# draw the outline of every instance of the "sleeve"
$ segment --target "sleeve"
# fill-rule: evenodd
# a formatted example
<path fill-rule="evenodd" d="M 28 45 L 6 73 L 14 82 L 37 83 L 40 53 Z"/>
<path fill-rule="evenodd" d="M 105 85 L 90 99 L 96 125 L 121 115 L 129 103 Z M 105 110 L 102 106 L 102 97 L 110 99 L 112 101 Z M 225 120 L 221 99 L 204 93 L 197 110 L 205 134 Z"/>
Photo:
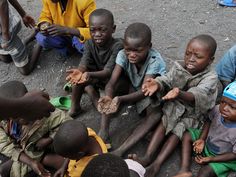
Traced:
<path fill-rule="evenodd" d="M 125 71 L 127 65 L 127 61 L 124 51 L 124 49 L 119 51 L 117 56 L 116 59 L 116 64 L 120 65 Z"/>
<path fill-rule="evenodd" d="M 84 52 L 80 62 L 79 66 L 85 66 L 87 68 L 90 64 L 92 61 L 91 62 L 92 58 L 91 52 L 90 49 L 91 51 L 90 46 L 90 42 L 89 40 L 85 42 L 84 48 Z"/>
<path fill-rule="evenodd" d="M 198 84 L 196 87 L 192 87 L 187 91 L 190 92 L 194 95 L 195 99 L 195 108 L 196 112 L 200 112 L 200 113 L 204 114 L 215 106 L 216 99 L 217 95 L 217 88 L 218 78 L 215 72 L 209 72 Z"/>
<path fill-rule="evenodd" d="M 53 139 L 60 125 L 65 122 L 69 120 L 71 120 L 73 119 L 68 116 L 67 116 L 65 112 L 58 109 L 56 111 L 52 113 L 50 117 L 47 119 L 47 123 L 49 131 L 49 137 L 51 137 Z"/>
<path fill-rule="evenodd" d="M 84 42 L 92 37 L 90 37 L 89 24 L 89 17 L 92 12 L 96 9 L 96 4 L 94 0 L 84 0 L 85 4 L 81 5 L 82 4 L 78 3 L 78 6 L 82 6 L 85 8 L 81 9 L 82 13 L 81 11 L 82 14 L 81 14 L 83 18 L 86 25 L 85 27 L 78 27 L 78 29 L 80 32 L 80 34 L 85 38 L 80 42 Z M 81 2 L 80 0 L 79 2 Z"/>
<path fill-rule="evenodd" d="M 236 74 L 236 45 L 235 45 L 225 53 L 223 57 L 221 59 L 216 66 L 216 71 L 220 80 L 227 81 L 229 81 L 230 82 L 235 80 Z"/>
<path fill-rule="evenodd" d="M 43 4 L 42 10 L 39 18 L 39 23 L 43 22 L 46 21 L 44 22 L 49 22 L 51 25 L 53 22 L 53 21 L 51 13 L 49 9 L 49 4 L 48 6 L 47 0 L 42 0 L 42 4 Z"/>
<path fill-rule="evenodd" d="M 113 47 L 113 49 L 110 57 L 104 68 L 105 69 L 109 70 L 110 72 L 111 74 L 113 70 L 116 62 L 115 62 L 118 52 L 123 48 L 123 44 L 121 42 L 117 42 Z"/>
<path fill-rule="evenodd" d="M 22 151 L 23 150 L 19 148 L 15 146 L 15 145 L 10 138 L 6 133 L 2 127 L 0 127 L 0 153 L 1 153 L 6 156 L 10 158 L 14 161 L 18 161 L 20 154 Z"/>
<path fill-rule="evenodd" d="M 146 74 L 147 75 L 162 75 L 166 73 L 166 65 L 162 57 L 160 56 L 162 55 L 155 55 L 157 56 L 153 59 L 151 60 L 153 60 L 148 67 Z"/>
<path fill-rule="evenodd" d="M 210 110 L 208 114 L 208 117 L 207 117 L 211 122 L 214 118 L 218 117 L 219 113 L 220 115 L 219 109 L 219 105 L 217 105 L 213 107 L 214 108 Z"/>

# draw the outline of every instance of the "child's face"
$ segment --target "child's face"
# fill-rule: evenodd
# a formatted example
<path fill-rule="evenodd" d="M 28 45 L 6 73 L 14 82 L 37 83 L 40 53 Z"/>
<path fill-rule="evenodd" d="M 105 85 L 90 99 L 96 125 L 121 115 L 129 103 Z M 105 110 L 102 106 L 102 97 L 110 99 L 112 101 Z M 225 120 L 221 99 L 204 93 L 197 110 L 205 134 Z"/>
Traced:
<path fill-rule="evenodd" d="M 199 40 L 195 39 L 195 40 L 190 41 L 187 46 L 184 59 L 185 63 L 185 67 L 187 71 L 188 71 L 193 75 L 194 75 L 203 71 L 206 67 L 212 63 L 213 59 L 210 55 L 209 47 L 203 42 Z"/>
<path fill-rule="evenodd" d="M 146 59 L 150 48 L 151 48 L 151 43 L 148 45 L 143 45 L 143 41 L 142 38 L 134 38 L 126 37 L 124 41 L 124 47 L 125 53 L 130 63 L 137 64 L 145 62 Z"/>
<path fill-rule="evenodd" d="M 232 122 L 236 122 L 236 101 L 233 100 L 223 96 L 221 100 L 220 107 L 219 106 L 220 112 L 221 114 L 224 119 L 229 121 Z"/>
<path fill-rule="evenodd" d="M 101 47 L 105 45 L 112 37 L 112 35 L 115 31 L 115 25 L 112 25 L 106 17 L 102 16 L 92 16 L 90 19 L 90 33 L 92 38 L 96 45 Z"/>

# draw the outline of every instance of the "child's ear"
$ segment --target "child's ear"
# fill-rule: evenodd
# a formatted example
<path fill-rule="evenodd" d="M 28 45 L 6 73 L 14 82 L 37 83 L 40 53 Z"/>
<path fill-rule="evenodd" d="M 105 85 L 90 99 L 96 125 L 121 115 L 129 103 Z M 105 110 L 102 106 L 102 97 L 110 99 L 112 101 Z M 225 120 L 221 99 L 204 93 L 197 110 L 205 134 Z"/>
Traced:
<path fill-rule="evenodd" d="M 210 59 L 209 64 L 212 64 L 215 58 L 215 56 L 212 56 Z"/>
<path fill-rule="evenodd" d="M 114 33 L 116 29 L 116 25 L 113 25 L 113 29 L 112 33 Z"/>

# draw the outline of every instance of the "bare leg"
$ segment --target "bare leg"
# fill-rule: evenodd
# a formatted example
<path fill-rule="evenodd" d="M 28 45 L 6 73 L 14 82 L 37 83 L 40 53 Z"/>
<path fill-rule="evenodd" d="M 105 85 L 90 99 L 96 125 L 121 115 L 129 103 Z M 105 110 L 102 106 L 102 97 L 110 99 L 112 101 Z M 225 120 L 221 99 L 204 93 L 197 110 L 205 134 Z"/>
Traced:
<path fill-rule="evenodd" d="M 145 117 L 145 118 L 138 126 L 133 132 L 125 141 L 120 147 L 112 152 L 114 154 L 120 156 L 139 141 L 142 138 L 160 121 L 161 116 L 161 112 L 160 112 L 156 110 L 152 110 L 152 112 Z"/>
<path fill-rule="evenodd" d="M 181 163 L 181 167 L 179 171 L 175 177 L 191 177 L 192 175 L 190 168 L 191 164 L 192 145 L 193 142 L 191 136 L 188 132 L 185 132 L 183 137 L 182 144 L 182 152 L 181 157 L 182 155 Z"/>
<path fill-rule="evenodd" d="M 11 160 L 9 160 L 4 163 L 0 165 L 0 176 L 5 177 L 9 177 L 10 175 L 10 173 L 13 161 Z"/>
<path fill-rule="evenodd" d="M 198 177 L 216 177 L 216 175 L 214 171 L 209 165 L 206 165 L 202 167 L 201 168 L 197 176 Z"/>
<path fill-rule="evenodd" d="M 84 86 L 80 85 L 75 85 L 73 86 L 72 87 L 72 101 L 71 108 L 69 112 L 69 114 L 71 117 L 75 117 L 81 113 L 81 109 L 82 111 L 80 104 L 81 99 L 82 95 L 84 92 Z"/>
<path fill-rule="evenodd" d="M 96 91 L 92 85 L 89 85 L 85 87 L 85 91 L 88 95 L 92 101 L 94 106 L 97 108 L 98 101 L 99 97 L 99 93 Z"/>
<path fill-rule="evenodd" d="M 23 41 L 24 45 L 28 45 L 29 43 L 35 39 L 35 35 L 37 34 L 36 30 L 32 30 L 34 31 Z"/>
<path fill-rule="evenodd" d="M 151 161 L 154 154 L 158 148 L 159 148 L 165 137 L 165 127 L 164 127 L 162 122 L 160 122 L 153 135 L 150 144 L 148 146 L 147 150 L 144 156 L 142 157 L 138 157 L 137 155 L 133 154 L 134 155 L 130 154 L 129 157 L 129 158 L 133 158 L 132 159 L 137 161 L 143 165 L 144 167 L 148 165 Z"/>
<path fill-rule="evenodd" d="M 158 156 L 154 162 L 149 166 L 146 169 L 145 177 L 155 177 L 155 175 L 159 172 L 160 168 L 163 163 L 169 156 L 174 150 L 177 146 L 180 140 L 179 139 L 176 135 L 172 134 L 167 140 L 163 146 Z"/>
<path fill-rule="evenodd" d="M 98 133 L 98 134 L 103 140 L 103 141 L 107 142 L 109 138 L 109 133 L 110 119 L 111 117 L 107 115 L 103 114 L 101 116 L 101 120 L 100 129 Z"/>
<path fill-rule="evenodd" d="M 35 67 L 40 55 L 42 48 L 39 44 L 36 44 L 36 45 L 33 50 L 31 57 L 30 59 L 29 57 L 29 63 L 27 64 L 23 67 L 18 67 L 18 70 L 22 73 L 20 74 L 26 75 L 30 74 L 33 70 Z"/>
<path fill-rule="evenodd" d="M 42 163 L 42 164 L 46 166 L 51 167 L 57 170 L 58 169 L 61 167 L 64 161 L 64 158 L 63 157 L 56 154 L 48 154 L 43 158 Z"/>

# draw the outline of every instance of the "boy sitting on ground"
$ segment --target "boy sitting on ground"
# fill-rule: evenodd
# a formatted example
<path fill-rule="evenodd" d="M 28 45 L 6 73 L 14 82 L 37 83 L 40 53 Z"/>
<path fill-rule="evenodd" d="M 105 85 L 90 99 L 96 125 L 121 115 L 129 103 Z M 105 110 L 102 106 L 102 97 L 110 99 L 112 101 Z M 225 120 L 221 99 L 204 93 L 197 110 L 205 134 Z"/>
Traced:
<path fill-rule="evenodd" d="M 84 42 L 88 39 L 90 39 L 88 24 L 89 16 L 96 8 L 95 0 L 43 0 L 43 8 L 40 15 L 38 27 L 40 31 L 36 35 L 37 44 L 34 48 L 33 53 L 39 55 L 42 49 L 42 48 L 49 49 L 53 48 L 57 50 L 60 54 L 66 57 L 75 49 L 80 53 L 83 54 Z"/>
<path fill-rule="evenodd" d="M 105 9 L 97 9 L 91 13 L 89 20 L 90 31 L 92 39 L 87 41 L 85 44 L 85 50 L 78 69 L 72 69 L 68 71 L 69 75 L 67 77 L 68 81 L 73 84 L 72 91 L 72 105 L 71 109 L 69 113 L 71 117 L 76 117 L 81 112 L 81 108 L 80 104 L 82 93 L 87 92 L 90 97 L 93 101 L 94 104 L 97 108 L 97 102 L 99 98 L 99 94 L 98 89 L 100 88 L 104 89 L 104 87 L 110 77 L 114 67 L 117 54 L 123 47 L 122 40 L 113 38 L 112 35 L 115 31 L 116 27 L 114 24 L 113 16 L 111 12 Z"/>
<path fill-rule="evenodd" d="M 0 165 L 1 172 L 1 176 L 6 177 L 22 177 L 33 170 L 36 174 L 45 177 L 50 176 L 50 173 L 46 170 L 44 166 L 49 166 L 57 170 L 61 165 L 64 159 L 51 151 L 49 151 L 50 147 L 48 147 L 52 144 L 54 136 L 59 126 L 64 122 L 70 119 L 66 117 L 64 112 L 57 110 L 53 112 L 49 118 L 44 118 L 40 120 L 32 121 L 27 121 L 19 117 L 17 120 L 4 120 L 0 122 L 0 153 L 6 157 L 5 162 Z M 27 89 L 23 83 L 16 81 L 12 81 L 5 84 L 0 87 L 0 96 L 4 98 L 13 98 L 11 99 L 19 98 L 23 96 L 27 93 Z"/>
<path fill-rule="evenodd" d="M 80 122 L 75 120 L 70 120 L 72 121 L 68 121 L 61 126 L 55 136 L 53 143 L 56 153 L 64 157 L 65 159 L 63 164 L 59 170 L 55 173 L 55 177 L 59 176 L 72 177 L 80 177 L 82 172 L 91 159 L 100 154 L 107 153 L 107 149 L 105 144 L 99 136 L 98 137 L 92 129 L 84 127 L 86 126 Z"/>
<path fill-rule="evenodd" d="M 140 23 L 134 23 L 129 25 L 125 32 L 124 39 L 124 49 L 119 52 L 116 59 L 116 64 L 114 70 L 110 79 L 105 89 L 105 96 L 100 98 L 98 106 L 98 111 L 102 113 L 102 117 L 100 129 L 99 134 L 105 142 L 109 137 L 109 130 L 110 118 L 109 114 L 117 112 L 117 111 L 121 103 L 136 103 L 137 111 L 139 115 L 147 109 L 147 113 L 142 125 L 146 126 L 140 131 L 136 131 L 137 138 L 130 140 L 129 144 L 134 144 L 150 130 L 158 121 L 158 119 L 154 109 L 150 107 L 150 99 L 145 97 L 141 89 L 142 84 L 149 78 L 154 78 L 161 75 L 165 74 L 165 63 L 160 55 L 157 51 L 152 48 L 151 37 L 152 36 L 150 28 L 146 24 Z M 127 76 L 130 82 L 127 82 L 121 87 L 129 89 L 128 94 L 116 96 L 114 90 L 117 84 L 121 79 L 123 75 Z"/>
<path fill-rule="evenodd" d="M 190 40 L 186 48 L 183 64 L 175 62 L 174 65 L 166 75 L 152 79 L 147 80 L 141 88 L 146 96 L 152 96 L 156 91 L 156 96 L 164 101 L 162 109 L 163 116 L 153 135 L 153 136 L 144 156 L 140 157 L 131 154 L 130 157 L 140 162 L 144 166 L 148 166 L 146 169 L 145 177 L 154 177 L 159 171 L 162 165 L 173 152 L 182 138 L 185 131 L 189 128 L 197 128 L 201 127 L 206 113 L 215 106 L 217 94 L 217 86 L 218 78 L 216 73 L 210 66 L 213 61 L 217 45 L 215 39 L 208 35 L 198 35 Z M 152 163 L 154 154 L 158 148 L 162 148 L 156 158 Z M 122 148 L 118 148 L 117 152 L 123 149 Z"/>
<path fill-rule="evenodd" d="M 33 69 L 36 62 L 38 58 L 36 55 L 32 55 L 30 59 L 25 45 L 22 41 L 18 36 L 18 32 L 20 31 L 21 27 L 21 22 L 19 18 L 11 9 L 9 5 L 7 0 L 2 0 L 0 4 L 0 43 L 1 44 L 0 49 L 0 60 L 7 63 L 11 62 L 13 60 L 14 63 L 20 72 L 24 75 L 28 75 Z M 31 28 L 35 26 L 35 22 L 33 18 L 26 14 L 26 13 L 17 0 L 8 0 L 11 4 L 17 11 L 21 16 L 24 23 L 26 27 L 30 27 Z"/>
<path fill-rule="evenodd" d="M 180 171 L 178 173 L 175 177 L 192 177 L 192 174 L 190 170 L 191 162 L 191 155 L 193 150 L 195 154 L 195 160 L 198 164 L 203 165 L 198 173 L 198 177 L 211 177 L 215 176 L 222 177 L 227 177 L 230 171 L 236 171 L 236 111 L 236 82 L 234 82 L 225 88 L 223 92 L 223 96 L 221 99 L 220 105 L 215 106 L 213 110 L 208 114 L 210 121 L 206 119 L 203 130 L 197 129 L 190 129 L 184 134 L 182 144 L 182 159 Z"/>

